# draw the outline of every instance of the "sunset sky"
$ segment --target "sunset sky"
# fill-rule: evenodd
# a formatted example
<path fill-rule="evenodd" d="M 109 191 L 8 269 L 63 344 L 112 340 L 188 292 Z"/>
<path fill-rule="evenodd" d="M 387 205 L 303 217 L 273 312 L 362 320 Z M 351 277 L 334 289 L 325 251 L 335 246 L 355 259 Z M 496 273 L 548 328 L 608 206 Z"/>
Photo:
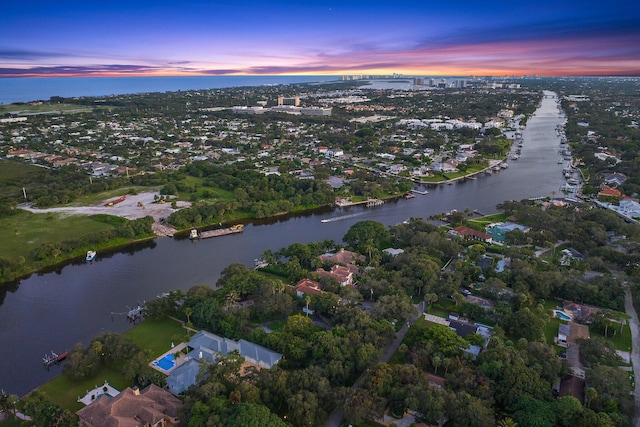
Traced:
<path fill-rule="evenodd" d="M 126 0 L 92 1 L 59 0 L 55 1 L 4 1 L 0 13 L 0 77 L 48 76 L 303 74 L 323 75 L 400 73 L 410 75 L 640 75 L 640 2 L 629 0 L 563 0 L 526 2 L 466 1 L 317 1 L 313 0 L 285 1 Z"/>

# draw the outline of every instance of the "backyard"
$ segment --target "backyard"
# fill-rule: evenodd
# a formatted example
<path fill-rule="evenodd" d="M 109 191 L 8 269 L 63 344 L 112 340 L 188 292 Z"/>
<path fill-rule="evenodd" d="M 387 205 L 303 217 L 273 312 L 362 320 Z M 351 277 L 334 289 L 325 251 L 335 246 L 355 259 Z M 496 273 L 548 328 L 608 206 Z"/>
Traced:
<path fill-rule="evenodd" d="M 75 412 L 83 407 L 82 403 L 77 402 L 78 397 L 82 397 L 90 390 L 107 381 L 116 389 L 121 390 L 132 385 L 131 381 L 125 378 L 121 373 L 119 367 L 101 366 L 96 375 L 79 381 L 73 381 L 62 374 L 37 389 L 46 395 L 53 402 L 68 410 Z M 123 335 L 143 350 L 148 350 L 151 357 L 149 362 L 171 348 L 171 343 L 177 344 L 188 339 L 187 332 L 178 321 L 167 318 L 161 319 L 146 319 Z"/>

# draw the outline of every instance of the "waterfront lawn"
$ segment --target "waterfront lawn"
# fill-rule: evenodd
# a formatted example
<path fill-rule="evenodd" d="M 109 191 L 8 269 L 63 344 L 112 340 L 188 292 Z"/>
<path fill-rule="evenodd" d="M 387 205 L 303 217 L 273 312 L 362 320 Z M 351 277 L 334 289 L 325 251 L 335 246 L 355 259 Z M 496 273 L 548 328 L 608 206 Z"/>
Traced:
<path fill-rule="evenodd" d="M 88 391 L 93 389 L 97 386 L 104 384 L 105 379 L 112 386 L 120 391 L 132 385 L 130 381 L 125 378 L 116 367 L 101 366 L 95 376 L 76 382 L 63 375 L 59 375 L 39 388 L 38 390 L 46 395 L 48 399 L 62 407 L 75 413 L 75 412 L 85 406 L 81 403 L 77 402 L 78 397 L 83 397 Z"/>
<path fill-rule="evenodd" d="M 470 219 L 467 222 L 479 224 L 484 226 L 488 225 L 492 223 L 501 222 L 506 222 L 506 215 L 503 213 L 497 213 L 499 214 L 494 214 L 476 218 Z"/>
<path fill-rule="evenodd" d="M 82 397 L 90 390 L 101 384 L 106 380 L 116 389 L 121 390 L 132 385 L 120 372 L 120 368 L 102 365 L 96 375 L 78 382 L 71 380 L 63 375 L 59 375 L 49 382 L 40 387 L 39 391 L 45 393 L 51 401 L 74 412 L 82 408 L 82 404 L 77 402 L 77 397 Z M 188 339 L 186 331 L 178 321 L 168 318 L 148 319 L 137 325 L 123 335 L 143 350 L 149 350 L 153 359 L 171 349 L 171 342 L 178 343 Z"/>
<path fill-rule="evenodd" d="M 178 345 L 180 342 L 188 340 L 187 330 L 183 328 L 181 323 L 171 318 L 163 318 L 161 319 L 147 319 L 125 333 L 124 336 L 143 350 L 150 350 L 153 358 L 157 357 L 171 349 L 171 343 Z"/>
<path fill-rule="evenodd" d="M 87 216 L 75 215 L 65 217 L 57 213 L 35 214 L 20 210 L 13 215 L 0 217 L 0 257 L 15 262 L 22 256 L 27 261 L 36 261 L 33 256 L 33 250 L 39 247 L 43 242 L 59 242 L 79 238 L 87 234 L 109 229 L 113 226 L 101 221 Z"/>

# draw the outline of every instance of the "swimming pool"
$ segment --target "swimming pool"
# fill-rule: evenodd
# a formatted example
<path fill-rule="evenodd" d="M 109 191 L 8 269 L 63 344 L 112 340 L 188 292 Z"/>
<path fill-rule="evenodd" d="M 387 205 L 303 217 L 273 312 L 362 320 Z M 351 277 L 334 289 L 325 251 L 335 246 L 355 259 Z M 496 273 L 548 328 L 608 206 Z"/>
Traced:
<path fill-rule="evenodd" d="M 571 320 L 571 317 L 564 313 L 564 312 L 557 310 L 555 310 L 555 316 L 563 320 L 567 320 L 567 321 Z"/>
<path fill-rule="evenodd" d="M 174 355 L 172 354 L 168 354 L 163 357 L 153 362 L 153 364 L 162 369 L 166 371 L 168 371 L 174 367 L 176 365 Z"/>

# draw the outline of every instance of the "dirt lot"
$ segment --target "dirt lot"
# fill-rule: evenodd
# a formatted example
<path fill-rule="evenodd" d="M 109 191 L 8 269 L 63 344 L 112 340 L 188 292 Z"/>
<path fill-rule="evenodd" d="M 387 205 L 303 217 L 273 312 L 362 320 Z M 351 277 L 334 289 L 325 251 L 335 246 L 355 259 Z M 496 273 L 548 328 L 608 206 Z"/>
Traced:
<path fill-rule="evenodd" d="M 129 219 L 135 219 L 147 216 L 151 216 L 158 222 L 160 218 L 166 218 L 175 210 L 171 208 L 171 203 L 154 203 L 154 196 L 158 194 L 154 192 L 148 192 L 135 195 L 127 195 L 125 200 L 112 206 L 103 206 L 113 198 L 105 200 L 98 204 L 92 206 L 70 207 L 65 207 L 42 209 L 33 208 L 25 205 L 19 207 L 25 210 L 35 213 L 45 213 L 50 212 L 65 213 L 71 215 L 81 215 L 108 214 L 123 217 Z M 189 202 L 177 202 L 179 208 L 191 206 Z"/>

